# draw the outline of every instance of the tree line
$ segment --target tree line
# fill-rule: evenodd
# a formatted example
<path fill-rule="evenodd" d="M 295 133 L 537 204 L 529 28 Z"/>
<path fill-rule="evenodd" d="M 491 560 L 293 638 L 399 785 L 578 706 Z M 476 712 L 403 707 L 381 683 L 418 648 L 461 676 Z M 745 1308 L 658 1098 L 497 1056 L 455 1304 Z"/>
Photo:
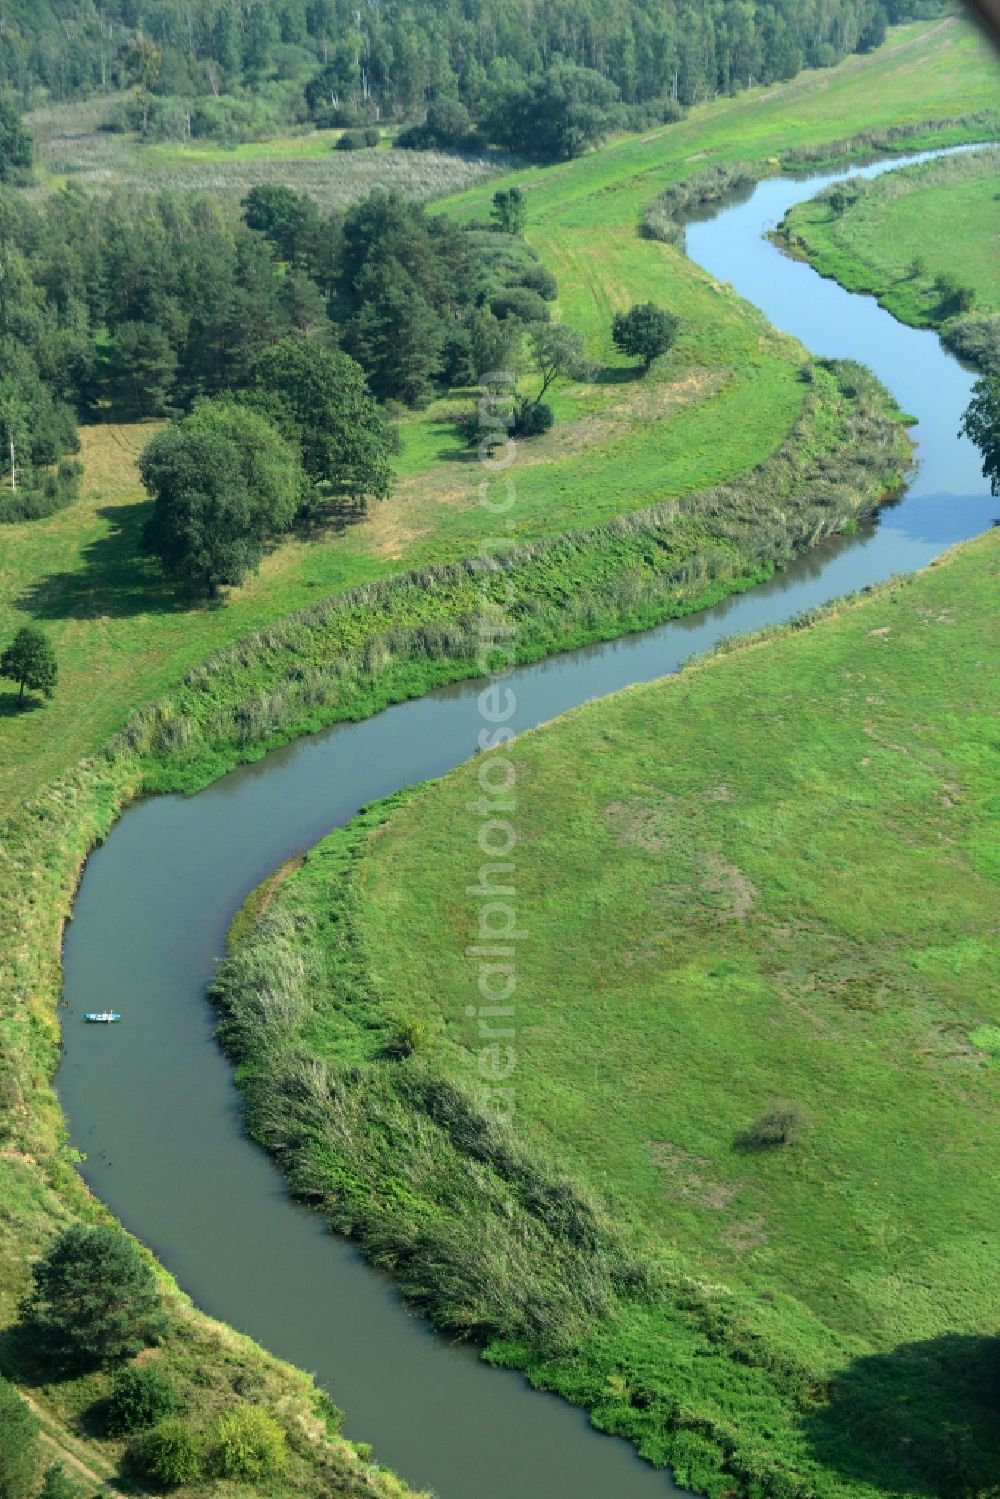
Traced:
<path fill-rule="evenodd" d="M 528 8 L 517 0 L 395 0 L 359 8 L 352 0 L 147 0 L 140 6 L 133 0 L 38 0 L 8 7 L 0 33 L 0 89 L 16 89 L 27 99 L 41 89 L 54 99 L 75 99 L 97 92 L 132 90 L 139 123 L 183 134 L 212 134 L 240 124 L 240 100 L 250 96 L 285 119 L 349 125 L 367 119 L 418 120 L 433 100 L 456 99 L 484 122 L 525 85 L 561 63 L 591 70 L 627 106 L 668 99 L 686 105 L 713 95 L 792 77 L 804 66 L 824 66 L 881 44 L 887 24 L 938 11 L 938 0 L 542 0 Z M 167 101 L 185 101 L 180 107 L 162 108 Z"/>
<path fill-rule="evenodd" d="M 0 187 L 0 519 L 23 519 L 49 512 L 73 496 L 77 417 L 135 419 L 189 411 L 197 400 L 241 392 L 298 448 L 308 478 L 342 497 L 385 494 L 393 432 L 374 401 L 420 404 L 442 389 L 475 381 L 482 369 L 505 367 L 526 325 L 547 321 L 556 282 L 510 220 L 508 196 L 493 222 L 466 228 L 389 193 L 375 192 L 341 216 L 325 216 L 307 196 L 275 183 L 252 188 L 236 221 L 209 197 L 181 194 L 91 197 L 70 188 L 34 206 L 12 187 Z M 288 383 L 292 374 L 315 391 L 328 381 L 326 418 L 292 421 Z M 287 345 L 310 344 L 292 360 Z"/>

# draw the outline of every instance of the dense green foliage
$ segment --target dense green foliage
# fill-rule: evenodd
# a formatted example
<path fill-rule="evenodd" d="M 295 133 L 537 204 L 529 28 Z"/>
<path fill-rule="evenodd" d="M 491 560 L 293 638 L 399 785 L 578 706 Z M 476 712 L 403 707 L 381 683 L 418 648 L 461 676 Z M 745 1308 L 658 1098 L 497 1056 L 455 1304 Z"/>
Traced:
<path fill-rule="evenodd" d="M 518 98 L 525 83 L 565 64 L 594 70 L 626 104 L 670 97 L 688 103 L 754 85 L 793 77 L 804 65 L 829 66 L 850 53 L 869 50 L 883 41 L 886 23 L 937 12 L 931 0 L 687 0 L 545 0 L 527 12 L 514 0 L 493 0 L 485 10 L 471 0 L 443 0 L 431 7 L 414 0 L 360 9 L 345 0 L 254 0 L 243 8 L 228 0 L 147 0 L 139 12 L 129 0 L 109 0 L 98 10 L 80 0 L 59 5 L 52 0 L 15 0 L 0 31 L 0 85 L 31 92 L 39 84 L 57 98 L 73 98 L 102 89 L 131 89 L 128 123 L 177 136 L 223 134 L 248 124 L 250 99 L 289 119 L 307 115 L 323 125 L 379 116 L 398 118 L 418 116 L 432 101 L 458 99 L 476 115 L 487 119 L 500 102 Z"/>
<path fill-rule="evenodd" d="M 523 324 L 546 319 L 556 282 L 517 235 L 465 229 L 388 193 L 373 193 L 341 219 L 324 217 L 304 194 L 266 184 L 247 194 L 243 222 L 235 222 L 208 198 L 175 194 L 139 199 L 119 193 L 93 200 L 68 190 L 35 209 L 10 190 L 0 198 L 0 359 L 0 519 L 17 520 L 48 513 L 75 494 L 76 469 L 57 460 L 78 447 L 74 413 L 151 417 L 222 391 L 245 390 L 249 385 L 300 445 L 309 476 L 340 494 L 386 494 L 390 436 L 351 360 L 316 346 L 295 353 L 288 339 L 334 342 L 336 321 L 344 349 L 360 363 L 377 397 L 423 402 L 440 386 L 471 379 L 518 338 Z M 315 382 L 339 372 L 325 401 L 315 389 L 302 408 L 306 364 Z M 295 392 L 281 387 L 296 366 Z"/>
<path fill-rule="evenodd" d="M 131 1356 L 163 1337 L 170 1327 L 163 1311 L 153 1268 L 134 1242 L 116 1227 L 88 1227 L 76 1223 L 64 1231 L 33 1269 L 33 1286 L 22 1313 L 40 1350 L 56 1368 L 112 1364 Z"/>
<path fill-rule="evenodd" d="M 0 655 L 0 677 L 11 679 L 19 684 L 19 696 L 22 700 L 26 691 L 39 692 L 48 698 L 52 696 L 58 677 L 57 659 L 51 641 L 42 629 L 28 625 L 20 627 L 12 641 Z"/>
<path fill-rule="evenodd" d="M 545 295 L 554 295 L 554 284 L 525 243 L 515 236 L 465 231 L 444 215 L 432 215 L 394 193 L 375 192 L 345 214 L 334 290 L 333 311 L 342 328 L 342 345 L 366 371 L 373 392 L 382 399 L 394 398 L 412 404 L 426 401 L 436 386 L 461 383 L 478 377 L 476 338 L 482 338 L 482 315 L 487 306 L 495 318 L 532 322 L 546 319 Z"/>
<path fill-rule="evenodd" d="M 604 139 L 616 123 L 615 87 L 596 70 L 558 62 L 541 73 L 497 93 L 483 122 L 483 129 L 488 139 L 522 156 L 555 161 L 572 158 Z"/>
<path fill-rule="evenodd" d="M 145 449 L 138 466 L 155 505 L 144 530 L 144 546 L 158 559 L 167 574 L 214 592 L 222 584 L 237 584 L 260 564 L 265 546 L 289 529 L 303 499 L 302 470 L 294 447 L 262 413 L 225 397 L 199 402 L 190 414 L 159 433 Z"/>
<path fill-rule="evenodd" d="M 46 1469 L 38 1499 L 83 1499 L 83 1492 L 80 1486 L 70 1479 L 63 1464 L 57 1462 Z"/>
<path fill-rule="evenodd" d="M 851 290 L 872 293 L 893 315 L 912 325 L 938 327 L 950 349 L 986 369 L 1000 363 L 1000 262 L 995 251 L 1000 228 L 1000 202 L 997 191 L 1000 151 L 985 149 L 912 165 L 870 180 L 859 179 L 831 186 L 809 202 L 794 206 L 776 231 L 793 252 L 807 257 L 820 273 L 834 277 Z"/>
<path fill-rule="evenodd" d="M 1000 496 L 1000 371 L 978 380 L 973 388 L 972 399 L 963 417 L 962 428 L 965 435 L 979 448 L 983 461 L 983 475 L 990 480 L 991 494 Z"/>
<path fill-rule="evenodd" d="M 297 446 L 306 475 L 329 493 L 363 501 L 368 495 L 381 499 L 388 494 L 391 482 L 390 456 L 394 446 L 393 433 L 367 389 L 362 369 L 347 355 L 313 340 L 286 339 L 265 352 L 252 370 L 250 399 L 272 419 L 281 432 Z"/>
<path fill-rule="evenodd" d="M 628 356 L 640 358 L 647 373 L 655 361 L 669 350 L 677 336 L 679 321 L 673 314 L 649 301 L 616 314 L 612 322 L 612 336 L 616 347 Z"/>
<path fill-rule="evenodd" d="M 22 121 L 13 101 L 8 97 L 0 95 L 0 183 L 19 182 L 26 179 L 30 173 L 33 154 L 32 138 Z"/>
<path fill-rule="evenodd" d="M 258 1483 L 279 1476 L 287 1462 L 287 1443 L 284 1431 L 276 1419 L 266 1410 L 258 1406 L 238 1405 L 220 1417 L 214 1434 L 212 1458 L 213 1469 L 221 1478 Z"/>
<path fill-rule="evenodd" d="M 4 1499 L 28 1499 L 34 1490 L 38 1460 L 38 1421 L 26 1403 L 12 1386 L 0 1375 L 0 1496 Z"/>
<path fill-rule="evenodd" d="M 179 1417 L 169 1417 L 160 1422 L 134 1444 L 130 1453 L 133 1464 L 143 1474 L 163 1488 L 174 1488 L 195 1482 L 203 1472 L 205 1445 L 201 1437 Z"/>
<path fill-rule="evenodd" d="M 11 286 L 6 273 L 0 279 L 0 521 L 19 520 L 51 512 L 74 496 L 77 471 L 73 464 L 64 462 L 53 468 L 64 455 L 79 450 L 74 416 L 59 387 L 58 376 L 49 383 L 43 378 L 31 351 L 19 338 L 28 310 L 19 300 L 23 287 L 18 285 L 16 261 Z"/>
<path fill-rule="evenodd" d="M 112 1434 L 122 1435 L 145 1429 L 178 1412 L 181 1404 L 178 1394 L 168 1377 L 154 1365 L 140 1365 L 132 1364 L 120 1370 L 115 1376 L 107 1406 L 107 1427 Z"/>
<path fill-rule="evenodd" d="M 990 535 L 906 584 L 893 584 L 663 682 L 590 705 L 502 749 L 516 769 L 515 897 L 533 938 L 519 947 L 512 1017 L 468 1020 L 476 921 L 476 806 L 485 760 L 374 807 L 313 850 L 221 970 L 217 992 L 223 1041 L 241 1061 L 250 1128 L 278 1153 L 294 1190 L 358 1239 L 439 1325 L 486 1341 L 490 1357 L 589 1407 L 599 1427 L 629 1438 L 696 1492 L 786 1499 L 991 1494 L 997 1468 L 998 1294 L 991 1255 L 998 1204 L 981 1189 L 984 1141 L 997 1156 L 995 1061 L 978 1037 L 992 957 L 991 733 L 997 698 L 986 633 L 992 616 L 998 539 Z M 509 1125 L 483 1111 L 480 1048 L 503 1025 L 515 1027 L 517 1111 Z M 883 868 L 877 891 L 858 891 L 857 868 Z M 938 669 L 946 633 L 949 672 Z"/>

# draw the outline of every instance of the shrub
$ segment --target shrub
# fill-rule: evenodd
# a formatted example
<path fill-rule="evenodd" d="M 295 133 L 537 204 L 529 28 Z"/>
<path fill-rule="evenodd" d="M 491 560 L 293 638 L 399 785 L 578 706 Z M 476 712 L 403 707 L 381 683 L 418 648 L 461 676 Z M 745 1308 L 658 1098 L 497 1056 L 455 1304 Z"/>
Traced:
<path fill-rule="evenodd" d="M 1000 1027 L 994 1026 L 982 1026 L 971 1032 L 969 1038 L 974 1046 L 990 1055 L 1000 1059 Z"/>
<path fill-rule="evenodd" d="M 364 138 L 358 131 L 346 131 L 336 140 L 336 149 L 342 151 L 350 151 L 361 149 L 364 144 Z"/>
<path fill-rule="evenodd" d="M 380 131 L 376 128 L 368 128 L 363 131 L 362 135 L 363 143 L 366 148 L 375 148 L 379 145 L 380 139 Z"/>
<path fill-rule="evenodd" d="M 243 1405 L 226 1412 L 219 1420 L 213 1445 L 212 1466 L 219 1477 L 255 1481 L 278 1475 L 283 1471 L 287 1460 L 287 1447 L 285 1433 L 275 1418 L 262 1407 Z"/>
<path fill-rule="evenodd" d="M 554 412 L 547 403 L 540 401 L 523 401 L 518 404 L 515 413 L 513 432 L 515 436 L 526 438 L 542 435 L 550 429 L 554 422 Z"/>
<path fill-rule="evenodd" d="M 1000 314 L 974 314 L 951 321 L 941 332 L 941 339 L 949 349 L 959 357 L 988 372 L 1000 369 Z"/>
<path fill-rule="evenodd" d="M 0 1494 L 6 1499 L 25 1499 L 34 1489 L 37 1460 L 37 1440 L 38 1422 L 26 1403 L 6 1380 L 0 1377 Z"/>
<path fill-rule="evenodd" d="M 137 1442 L 131 1450 L 131 1456 L 136 1467 L 147 1477 L 164 1487 L 171 1488 L 196 1481 L 203 1473 L 203 1444 L 201 1438 L 180 1419 L 173 1417 L 162 1421 Z"/>
<path fill-rule="evenodd" d="M 808 1117 L 804 1109 L 794 1103 L 778 1101 L 768 1107 L 738 1138 L 738 1144 L 747 1149 L 759 1149 L 791 1144 L 801 1137 L 808 1125 Z"/>
<path fill-rule="evenodd" d="M 550 316 L 549 309 L 544 299 L 538 292 L 523 286 L 512 286 L 490 297 L 489 303 L 491 311 L 500 320 L 514 315 L 526 324 L 548 321 Z"/>
<path fill-rule="evenodd" d="M 425 1022 L 414 1017 L 407 1017 L 397 1025 L 386 1044 L 385 1051 L 388 1056 L 403 1059 L 424 1048 L 429 1038 L 429 1029 Z"/>
<path fill-rule="evenodd" d="M 453 151 L 474 150 L 478 145 L 468 109 L 458 101 L 450 99 L 441 99 L 430 103 L 424 124 L 409 127 L 397 137 L 396 144 L 400 149 Z"/>
<path fill-rule="evenodd" d="M 939 297 L 938 314 L 943 317 L 953 317 L 968 314 L 973 308 L 975 297 L 974 291 L 960 282 L 952 273 L 944 272 L 935 277 L 934 287 Z"/>
<path fill-rule="evenodd" d="M 64 1467 L 61 1463 L 56 1463 L 48 1468 L 45 1473 L 42 1488 L 37 1499 L 82 1499 L 81 1489 L 69 1479 Z"/>
<path fill-rule="evenodd" d="M 112 1435 L 124 1435 L 149 1427 L 180 1410 L 181 1401 L 169 1379 L 155 1367 L 130 1365 L 119 1372 L 114 1381 L 108 1404 L 107 1427 Z"/>

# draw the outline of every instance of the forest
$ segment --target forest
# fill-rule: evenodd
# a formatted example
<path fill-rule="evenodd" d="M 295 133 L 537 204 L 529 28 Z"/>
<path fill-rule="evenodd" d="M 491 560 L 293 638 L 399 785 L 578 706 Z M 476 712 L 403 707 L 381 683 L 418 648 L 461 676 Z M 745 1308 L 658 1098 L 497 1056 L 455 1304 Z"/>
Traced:
<path fill-rule="evenodd" d="M 170 194 L 135 200 L 118 193 L 96 198 L 69 189 L 34 208 L 13 188 L 0 189 L 0 359 L 0 473 L 5 478 L 0 520 L 47 515 L 73 497 L 77 418 L 99 416 L 134 419 L 178 412 L 200 398 L 254 389 L 260 398 L 286 391 L 290 370 L 270 371 L 267 354 L 287 339 L 322 348 L 353 403 L 352 423 L 389 432 L 364 382 L 380 400 L 419 405 L 440 388 L 469 383 L 480 369 L 501 366 L 526 327 L 547 322 L 556 281 L 522 237 L 499 222 L 466 229 L 392 194 L 376 191 L 341 217 L 324 217 L 307 196 L 277 184 L 254 187 L 235 221 L 210 197 Z M 350 493 L 381 492 L 386 440 L 379 438 L 378 476 L 325 463 L 314 476 Z"/>
<path fill-rule="evenodd" d="M 134 90 L 131 115 L 121 121 L 167 136 L 217 135 L 247 127 L 248 100 L 271 121 L 347 125 L 367 120 L 418 121 L 433 100 L 456 99 L 478 120 L 489 119 L 504 96 L 561 63 L 586 68 L 605 80 L 625 107 L 667 100 L 681 105 L 794 76 L 803 66 L 831 66 L 847 55 L 879 46 L 888 25 L 938 12 L 939 0 L 542 0 L 530 8 L 511 0 L 442 0 L 433 6 L 399 0 L 359 7 L 347 0 L 44 0 L 5 0 L 0 29 L 0 89 L 16 90 L 27 103 L 40 92 L 55 100 L 78 99 L 97 92 Z"/>

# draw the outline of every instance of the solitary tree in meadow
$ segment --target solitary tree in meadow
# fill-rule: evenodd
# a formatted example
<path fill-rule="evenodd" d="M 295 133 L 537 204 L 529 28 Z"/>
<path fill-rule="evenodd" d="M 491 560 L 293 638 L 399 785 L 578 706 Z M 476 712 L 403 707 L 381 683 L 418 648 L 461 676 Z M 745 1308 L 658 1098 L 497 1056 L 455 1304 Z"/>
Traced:
<path fill-rule="evenodd" d="M 616 347 L 628 356 L 640 358 L 647 373 L 655 360 L 666 352 L 673 345 L 680 323 L 674 315 L 652 302 L 634 305 L 629 311 L 616 314 L 612 323 L 612 336 Z"/>
<path fill-rule="evenodd" d="M 50 641 L 43 631 L 34 626 L 24 626 L 16 634 L 13 641 L 0 656 L 0 675 L 19 683 L 19 700 L 23 701 L 26 691 L 39 692 L 46 698 L 51 698 L 57 681 L 58 669 L 55 653 Z"/>

